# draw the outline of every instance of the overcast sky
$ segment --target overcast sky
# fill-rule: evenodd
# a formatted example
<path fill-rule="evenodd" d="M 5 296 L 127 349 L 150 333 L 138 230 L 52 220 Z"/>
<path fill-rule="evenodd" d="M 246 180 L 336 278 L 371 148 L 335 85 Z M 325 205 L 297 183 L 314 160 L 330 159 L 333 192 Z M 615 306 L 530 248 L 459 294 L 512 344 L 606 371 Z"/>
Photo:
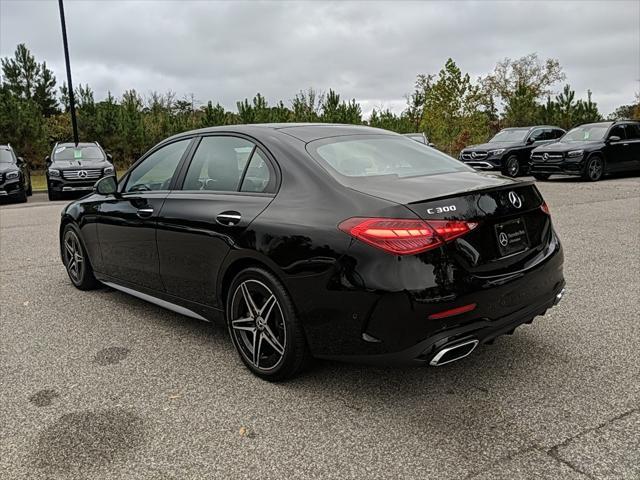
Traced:
<path fill-rule="evenodd" d="M 65 5 L 74 83 L 89 83 L 100 100 L 109 90 L 118 97 L 125 89 L 134 88 L 141 93 L 172 90 L 180 97 L 192 93 L 200 103 L 212 99 L 235 111 L 235 101 L 261 92 L 270 102 L 282 99 L 287 103 L 298 90 L 313 87 L 322 91 L 332 87 L 345 97 L 358 99 L 366 114 L 374 107 L 385 106 L 399 113 L 418 73 L 437 73 L 449 56 L 474 78 L 489 73 L 500 59 L 537 52 L 541 58 L 558 58 L 578 97 L 584 97 L 589 88 L 604 115 L 622 104 L 632 103 L 640 83 L 640 1 L 508 1 L 340 2 L 168 1 L 78 1 L 66 0 Z M 39 61 L 46 60 L 61 84 L 65 76 L 57 0 L 0 0 L 0 56 L 10 56 L 18 43 L 26 43 Z"/>

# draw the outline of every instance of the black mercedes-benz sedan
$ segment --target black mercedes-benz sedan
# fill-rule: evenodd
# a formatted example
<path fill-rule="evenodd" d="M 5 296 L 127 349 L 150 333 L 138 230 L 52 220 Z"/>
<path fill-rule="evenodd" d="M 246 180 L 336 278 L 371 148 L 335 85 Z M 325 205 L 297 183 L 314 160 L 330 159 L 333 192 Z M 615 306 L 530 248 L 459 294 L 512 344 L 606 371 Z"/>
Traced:
<path fill-rule="evenodd" d="M 183 314 L 200 319 L 219 321 L 226 325 L 239 356 L 251 371 L 265 379 L 280 380 L 296 374 L 313 357 L 387 364 L 442 365 L 466 356 L 478 346 L 533 320 L 559 301 L 564 291 L 563 254 L 546 205 L 536 185 L 476 171 L 454 159 L 404 136 L 360 125 L 276 124 L 208 128 L 173 136 L 148 151 L 117 183 L 114 176 L 97 181 L 94 193 L 67 206 L 62 213 L 60 232 L 61 256 L 73 284 L 84 291 L 102 283 Z"/>

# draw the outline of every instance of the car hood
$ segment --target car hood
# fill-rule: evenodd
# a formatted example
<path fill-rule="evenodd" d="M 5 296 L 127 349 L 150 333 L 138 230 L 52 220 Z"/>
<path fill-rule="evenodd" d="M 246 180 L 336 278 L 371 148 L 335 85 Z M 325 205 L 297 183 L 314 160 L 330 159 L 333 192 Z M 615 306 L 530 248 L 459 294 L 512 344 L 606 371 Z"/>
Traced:
<path fill-rule="evenodd" d="M 595 141 L 583 142 L 578 141 L 576 142 L 557 142 L 545 145 L 538 147 L 533 150 L 534 153 L 545 152 L 566 152 L 575 150 L 588 149 L 602 142 Z"/>
<path fill-rule="evenodd" d="M 494 143 L 489 143 L 470 145 L 464 148 L 463 151 L 482 150 L 480 151 L 489 150 L 494 150 L 502 148 L 509 148 L 517 146 L 521 146 L 523 144 L 516 142 L 492 142 Z"/>
<path fill-rule="evenodd" d="M 451 173 L 414 177 L 399 177 L 391 176 L 369 177 L 353 177 L 345 182 L 348 187 L 360 192 L 398 203 L 403 204 L 446 197 L 468 192 L 493 188 L 505 188 L 526 183 L 496 174 L 464 171 Z"/>
<path fill-rule="evenodd" d="M 12 171 L 19 170 L 19 168 L 16 164 L 10 163 L 0 163 L 0 172 Z"/>
<path fill-rule="evenodd" d="M 105 160 L 83 160 L 79 161 L 77 160 L 56 160 L 50 164 L 49 168 L 63 169 L 74 168 L 72 169 L 93 168 L 104 168 L 112 165 Z"/>

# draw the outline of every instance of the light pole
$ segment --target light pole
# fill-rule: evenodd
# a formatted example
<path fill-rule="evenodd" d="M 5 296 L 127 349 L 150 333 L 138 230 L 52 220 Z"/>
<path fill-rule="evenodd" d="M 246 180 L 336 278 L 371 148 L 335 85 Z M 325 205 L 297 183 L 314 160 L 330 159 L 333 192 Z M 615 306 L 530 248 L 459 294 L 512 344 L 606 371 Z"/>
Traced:
<path fill-rule="evenodd" d="M 75 102 L 70 65 L 68 45 L 63 0 L 58 0 L 59 7 L 63 41 L 64 53 L 65 57 L 67 78 L 70 109 L 72 123 L 74 142 L 77 147 L 79 142 L 75 106 Z"/>

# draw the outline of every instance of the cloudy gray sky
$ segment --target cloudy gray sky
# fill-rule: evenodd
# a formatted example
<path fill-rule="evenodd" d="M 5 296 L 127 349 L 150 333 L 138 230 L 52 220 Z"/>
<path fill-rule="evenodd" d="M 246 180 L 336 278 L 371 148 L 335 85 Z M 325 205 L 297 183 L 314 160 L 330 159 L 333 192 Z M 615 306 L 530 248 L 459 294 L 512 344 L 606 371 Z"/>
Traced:
<path fill-rule="evenodd" d="M 202 103 L 210 99 L 232 109 L 236 101 L 260 92 L 270 100 L 290 100 L 298 90 L 313 87 L 320 90 L 335 89 L 345 97 L 358 99 L 366 113 L 374 107 L 384 106 L 400 112 L 417 73 L 437 73 L 449 56 L 474 77 L 489 73 L 499 59 L 537 52 L 541 58 L 556 57 L 563 65 L 568 81 L 582 98 L 589 88 L 605 115 L 621 104 L 629 104 L 640 89 L 640 1 L 500 1 L 346 2 L 168 1 L 101 1 L 65 0 L 74 83 L 89 83 L 100 99 L 110 90 L 115 96 L 132 87 L 141 92 L 174 90 L 179 97 L 191 93 Z M 57 4 L 56 0 L 0 0 L 0 56 L 12 55 L 17 43 L 26 43 L 40 61 L 47 60 L 61 84 L 65 74 Z"/>

